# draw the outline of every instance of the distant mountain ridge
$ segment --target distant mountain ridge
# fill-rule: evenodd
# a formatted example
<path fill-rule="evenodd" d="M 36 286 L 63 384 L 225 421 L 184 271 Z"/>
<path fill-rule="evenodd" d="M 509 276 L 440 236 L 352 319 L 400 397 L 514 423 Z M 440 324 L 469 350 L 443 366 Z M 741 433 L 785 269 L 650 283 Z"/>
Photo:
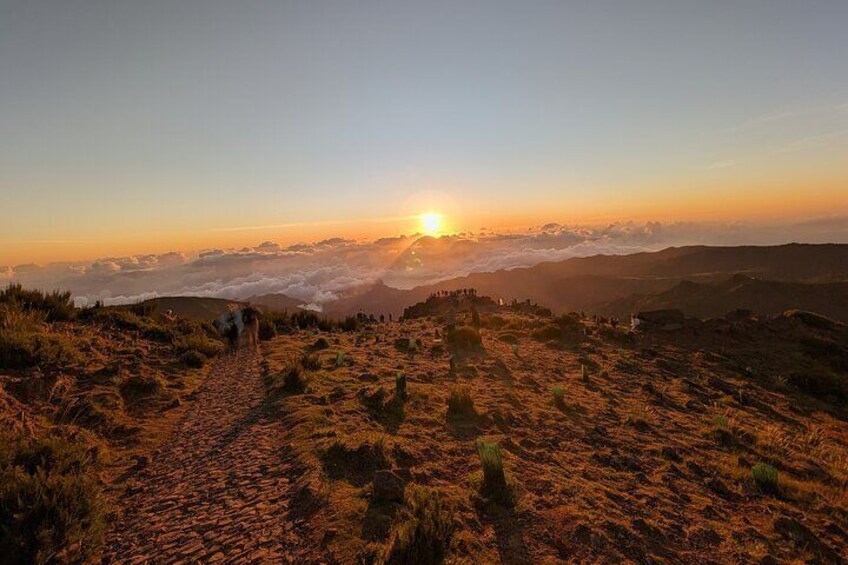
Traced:
<path fill-rule="evenodd" d="M 178 296 L 168 297 L 159 297 L 143 301 L 141 305 L 153 305 L 153 312 L 160 314 L 170 310 L 180 317 L 204 321 L 211 321 L 218 317 L 221 313 L 226 312 L 229 304 L 242 304 L 242 301 L 206 297 Z"/>
<path fill-rule="evenodd" d="M 648 295 L 637 295 L 614 301 L 599 308 L 598 313 L 606 315 L 623 317 L 632 312 L 665 309 L 678 309 L 691 316 L 703 318 L 719 317 L 734 310 L 745 309 L 761 315 L 775 315 L 787 310 L 796 309 L 818 312 L 848 324 L 848 282 L 816 283 L 802 283 L 755 279 L 740 274 L 723 281 L 700 283 L 685 280 L 668 290 Z"/>
<path fill-rule="evenodd" d="M 406 290 L 395 289 L 380 282 L 326 305 L 325 312 L 332 316 L 342 316 L 359 312 L 399 315 L 405 307 L 424 300 L 434 292 L 459 288 L 476 288 L 479 294 L 507 300 L 529 298 L 558 312 L 573 310 L 596 311 L 613 302 L 627 299 L 634 295 L 652 295 L 670 290 L 685 280 L 702 283 L 723 281 L 737 274 L 759 279 L 812 284 L 848 281 L 848 244 L 788 244 L 776 246 L 709 247 L 705 246 L 674 247 L 655 252 L 644 252 L 627 255 L 601 255 L 542 263 L 532 267 L 472 274 Z"/>

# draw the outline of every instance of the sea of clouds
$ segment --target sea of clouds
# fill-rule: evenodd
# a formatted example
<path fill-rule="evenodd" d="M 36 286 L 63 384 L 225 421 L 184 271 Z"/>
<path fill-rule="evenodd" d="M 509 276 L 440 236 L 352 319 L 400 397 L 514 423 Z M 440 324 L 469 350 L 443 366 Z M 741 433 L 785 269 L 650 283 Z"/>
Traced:
<path fill-rule="evenodd" d="M 398 288 L 409 288 L 472 273 L 531 266 L 543 262 L 600 254 L 625 254 L 691 244 L 721 245 L 841 242 L 848 242 L 848 218 L 838 217 L 780 226 L 756 226 L 743 224 L 623 222 L 599 226 L 569 226 L 552 223 L 519 232 L 499 233 L 485 230 L 436 238 L 417 235 L 392 237 L 367 242 L 339 238 L 283 247 L 271 241 L 243 249 L 212 249 L 193 254 L 171 253 L 105 258 L 84 262 L 0 266 L 0 283 L 19 282 L 30 288 L 71 290 L 77 305 L 87 305 L 101 299 L 106 305 L 136 302 L 159 296 L 194 296 L 240 299 L 281 292 L 316 310 L 361 286 L 381 281 Z"/>

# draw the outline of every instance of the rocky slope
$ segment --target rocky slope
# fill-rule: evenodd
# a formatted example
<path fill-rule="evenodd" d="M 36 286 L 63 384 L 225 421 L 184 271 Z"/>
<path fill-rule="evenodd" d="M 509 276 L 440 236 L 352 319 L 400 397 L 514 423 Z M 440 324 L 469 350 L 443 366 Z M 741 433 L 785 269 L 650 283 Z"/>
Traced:
<path fill-rule="evenodd" d="M 303 520 L 301 535 L 329 562 L 406 562 L 411 551 L 424 556 L 420 562 L 477 563 L 639 562 L 690 563 L 742 563 L 843 562 L 848 546 L 848 427 L 845 408 L 848 335 L 844 326 L 801 312 L 778 317 L 688 322 L 681 331 L 638 334 L 585 322 L 518 313 L 508 310 L 483 314 L 479 348 L 470 329 L 448 339 L 439 317 L 368 326 L 356 332 L 321 335 L 306 331 L 276 338 L 265 345 L 269 392 L 286 431 L 281 444 L 296 472 L 296 515 Z M 489 477 L 481 465 L 481 451 L 500 450 L 505 481 Z"/>

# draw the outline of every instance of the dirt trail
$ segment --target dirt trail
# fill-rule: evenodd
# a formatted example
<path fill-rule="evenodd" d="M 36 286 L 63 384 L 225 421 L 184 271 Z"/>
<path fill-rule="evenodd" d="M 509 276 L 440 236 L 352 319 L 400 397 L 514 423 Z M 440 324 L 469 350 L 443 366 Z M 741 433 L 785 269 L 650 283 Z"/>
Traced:
<path fill-rule="evenodd" d="M 238 357 L 230 356 L 220 359 L 207 382 L 202 386 L 171 437 L 158 451 L 149 467 L 139 475 L 137 484 L 121 502 L 124 514 L 107 537 L 103 563 L 297 563 L 313 562 L 287 518 L 291 487 L 287 475 L 290 469 L 282 457 L 280 424 L 266 415 L 258 356 L 242 352 Z"/>

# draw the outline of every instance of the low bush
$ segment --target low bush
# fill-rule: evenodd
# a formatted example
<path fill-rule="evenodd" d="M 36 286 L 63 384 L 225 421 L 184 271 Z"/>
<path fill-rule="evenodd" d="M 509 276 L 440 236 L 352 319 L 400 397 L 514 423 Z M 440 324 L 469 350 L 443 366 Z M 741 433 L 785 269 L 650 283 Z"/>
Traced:
<path fill-rule="evenodd" d="M 389 469 L 393 466 L 389 456 L 389 450 L 383 437 L 369 436 L 355 436 L 342 439 L 336 439 L 322 452 L 321 457 L 324 471 L 333 479 L 343 479 L 358 486 L 363 486 L 372 480 L 374 472 L 379 469 Z"/>
<path fill-rule="evenodd" d="M 4 304 L 0 303 L 0 330 L 12 330 L 33 332 L 43 330 L 43 325 L 46 320 L 46 316 L 43 312 L 35 310 L 25 310 L 15 303 Z"/>
<path fill-rule="evenodd" d="M 319 351 L 330 348 L 330 344 L 328 340 L 324 337 L 320 337 L 308 348 L 312 351 Z"/>
<path fill-rule="evenodd" d="M 360 327 L 360 323 L 359 319 L 355 316 L 348 316 L 338 324 L 341 330 L 347 332 L 353 332 L 358 331 Z"/>
<path fill-rule="evenodd" d="M 435 565 L 443 562 L 448 552 L 455 525 L 454 508 L 438 490 L 417 486 L 407 489 L 406 499 L 407 509 L 406 515 L 393 530 L 384 562 L 395 565 Z"/>
<path fill-rule="evenodd" d="M 221 353 L 223 349 L 223 344 L 219 341 L 210 338 L 198 329 L 196 333 L 178 336 L 174 341 L 173 347 L 176 353 L 181 354 L 191 351 L 199 352 L 208 358 L 214 357 Z"/>
<path fill-rule="evenodd" d="M 500 448 L 497 443 L 478 440 L 476 445 L 482 468 L 483 476 L 481 487 L 481 494 L 486 497 L 506 506 L 512 506 L 514 502 L 514 494 L 506 479 Z"/>
<path fill-rule="evenodd" d="M 396 376 L 395 383 L 395 396 L 403 401 L 407 396 L 407 379 L 405 374 L 400 373 Z"/>
<path fill-rule="evenodd" d="M 58 555 L 62 554 L 62 561 L 73 562 L 82 561 L 91 556 L 102 542 L 105 525 L 103 495 L 95 473 L 95 460 L 83 447 L 63 439 L 50 437 L 31 440 L 4 438 L 0 442 L 0 562 L 12 564 L 41 564 L 58 561 Z"/>
<path fill-rule="evenodd" d="M 206 356 L 201 352 L 194 350 L 190 350 L 183 353 L 180 358 L 181 362 L 188 367 L 198 369 L 203 367 L 207 360 Z"/>
<path fill-rule="evenodd" d="M 81 357 L 77 349 L 68 337 L 58 334 L 1 329 L 0 334 L 0 369 L 12 370 L 38 366 L 47 369 L 61 369 L 72 365 L 81 361 Z"/>
<path fill-rule="evenodd" d="M 290 362 L 281 372 L 268 374 L 265 378 L 266 387 L 273 393 L 280 392 L 291 394 L 301 394 L 305 392 L 310 379 L 301 362 Z"/>
<path fill-rule="evenodd" d="M 0 291 L 0 304 L 15 304 L 24 311 L 37 311 L 43 313 L 48 322 L 69 320 L 76 314 L 76 310 L 71 300 L 71 293 L 58 291 L 48 292 L 24 289 L 20 283 L 10 283 L 4 290 Z"/>
<path fill-rule="evenodd" d="M 788 382 L 802 391 L 812 396 L 822 399 L 829 397 L 835 398 L 839 400 L 844 400 L 848 399 L 848 378 L 844 374 L 840 374 L 829 369 L 820 366 L 803 371 L 796 371 L 789 375 Z"/>
<path fill-rule="evenodd" d="M 476 414 L 471 392 L 469 387 L 465 385 L 455 385 L 450 390 L 448 398 L 448 409 L 447 416 L 453 418 L 469 416 Z"/>
<path fill-rule="evenodd" d="M 778 475 L 777 469 L 765 463 L 760 463 L 755 465 L 751 469 L 752 477 L 757 488 L 763 492 L 772 493 L 777 493 L 779 488 Z"/>
<path fill-rule="evenodd" d="M 273 320 L 272 320 L 264 316 L 260 318 L 259 325 L 259 330 L 258 335 L 260 340 L 265 341 L 269 341 L 277 336 L 277 328 Z"/>
<path fill-rule="evenodd" d="M 304 353 L 300 361 L 301 366 L 305 369 L 309 371 L 316 371 L 321 370 L 322 366 L 319 355 L 315 353 Z"/>
<path fill-rule="evenodd" d="M 129 401 L 144 399 L 161 395 L 165 389 L 165 385 L 161 377 L 154 373 L 141 373 L 127 376 L 119 385 L 119 389 L 123 398 Z"/>
<path fill-rule="evenodd" d="M 447 338 L 447 342 L 454 350 L 461 351 L 477 351 L 482 350 L 482 341 L 479 332 L 472 327 L 464 326 L 459 327 L 448 333 Z"/>
<path fill-rule="evenodd" d="M 562 409 L 565 408 L 564 394 L 565 390 L 562 386 L 556 386 L 552 388 L 552 393 L 554 401 L 554 405 L 558 408 Z"/>

